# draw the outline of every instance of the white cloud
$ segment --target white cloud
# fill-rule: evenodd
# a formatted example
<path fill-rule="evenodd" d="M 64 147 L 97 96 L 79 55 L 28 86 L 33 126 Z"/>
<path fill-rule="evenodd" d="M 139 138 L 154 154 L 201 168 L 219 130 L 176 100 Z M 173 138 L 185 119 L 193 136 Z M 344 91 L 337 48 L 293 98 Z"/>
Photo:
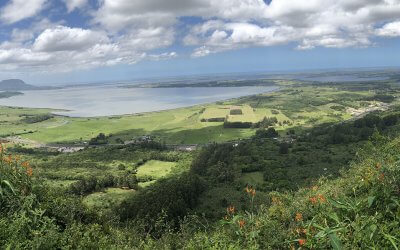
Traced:
<path fill-rule="evenodd" d="M 400 35 L 400 21 L 396 21 L 398 22 L 393 22 L 385 24 L 383 27 L 377 30 L 377 34 L 378 36 L 391 37 L 399 37 Z"/>
<path fill-rule="evenodd" d="M 272 0 L 268 5 L 262 0 L 106 0 L 99 0 L 96 5 L 86 0 L 62 0 L 67 8 L 58 8 L 54 13 L 58 11 L 71 12 L 78 8 L 83 8 L 78 14 L 87 15 L 89 21 L 80 27 L 68 27 L 67 21 L 51 22 L 46 19 L 23 28 L 15 26 L 10 30 L 9 39 L 0 43 L 0 68 L 14 68 L 18 66 L 23 69 L 64 70 L 95 67 L 101 65 L 132 64 L 144 59 L 157 60 L 177 57 L 176 52 L 165 52 L 170 46 L 175 44 L 194 47 L 192 57 L 199 57 L 234 49 L 258 46 L 273 46 L 292 43 L 294 49 L 312 49 L 316 47 L 336 48 L 353 47 L 367 47 L 373 45 L 373 38 L 377 36 L 386 37 L 400 37 L 400 0 Z M 0 12 L 0 20 L 11 25 L 16 22 L 39 14 L 46 6 L 47 0 L 11 0 Z M 181 22 L 183 17 L 197 17 L 194 24 Z M 154 50 L 164 50 L 156 55 Z"/>
<path fill-rule="evenodd" d="M 164 40 L 157 40 L 161 33 L 168 38 L 171 35 L 165 30 L 160 29 L 152 30 L 142 30 L 140 33 L 140 38 L 130 39 L 129 35 L 113 38 L 108 36 L 105 32 L 79 28 L 73 28 L 60 25 L 43 30 L 31 43 L 22 44 L 17 42 L 8 42 L 0 44 L 0 69 L 45 72 L 61 71 L 61 72 L 79 69 L 85 69 L 102 66 L 109 66 L 119 64 L 132 64 L 145 59 L 152 60 L 163 60 L 176 57 L 176 52 L 167 52 L 156 54 L 148 54 L 144 52 L 166 45 Z"/>
<path fill-rule="evenodd" d="M 104 33 L 78 28 L 71 28 L 63 26 L 59 26 L 53 29 L 47 29 L 42 32 L 36 39 L 33 45 L 33 49 L 37 51 L 55 52 L 58 51 L 80 51 L 85 50 L 97 44 L 102 44 L 108 42 L 108 38 Z"/>
<path fill-rule="evenodd" d="M 46 4 L 47 0 L 12 0 L 1 10 L 0 15 L 0 19 L 4 22 L 8 24 L 11 24 L 22 20 L 28 18 L 32 17 L 39 13 L 40 11 L 46 7 Z"/>
<path fill-rule="evenodd" d="M 255 46 L 271 46 L 293 42 L 298 44 L 297 49 L 311 49 L 317 47 L 337 48 L 352 47 L 366 47 L 373 44 L 370 40 L 374 35 L 387 36 L 398 36 L 399 28 L 398 23 L 388 24 L 375 32 L 375 27 L 381 23 L 394 18 L 400 16 L 400 0 L 357 0 L 353 1 L 343 0 L 312 0 L 304 1 L 282 0 L 272 0 L 269 5 L 258 1 L 245 1 L 244 8 L 236 7 L 244 13 L 248 10 L 252 11 L 254 15 L 248 14 L 244 15 L 245 18 L 241 18 L 236 15 L 226 15 L 235 12 L 223 7 L 225 11 L 215 20 L 210 21 L 191 27 L 191 31 L 185 36 L 184 41 L 186 45 L 196 45 L 201 46 L 194 50 L 192 56 L 196 57 L 230 49 Z M 250 8 L 245 4 L 251 3 L 257 10 Z M 237 1 L 231 0 L 231 4 L 235 3 L 241 6 Z M 240 22 L 231 22 L 237 20 L 245 20 Z M 221 1 L 221 7 L 225 2 Z M 224 32 L 224 38 L 220 32 Z"/>
<path fill-rule="evenodd" d="M 65 4 L 67 8 L 68 12 L 71 12 L 75 10 L 76 9 L 80 8 L 84 6 L 88 3 L 88 0 L 63 0 L 63 1 Z"/>

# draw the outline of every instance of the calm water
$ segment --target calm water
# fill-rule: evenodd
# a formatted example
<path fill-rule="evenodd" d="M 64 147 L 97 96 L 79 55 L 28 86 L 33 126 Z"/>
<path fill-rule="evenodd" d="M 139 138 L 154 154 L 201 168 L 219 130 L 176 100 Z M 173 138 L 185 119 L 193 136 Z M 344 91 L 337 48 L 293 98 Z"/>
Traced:
<path fill-rule="evenodd" d="M 24 95 L 16 96 L 4 99 L 0 99 L 0 105 L 11 106 L 35 108 L 47 108 L 69 110 L 64 112 L 54 112 L 57 114 L 75 117 L 87 117 L 117 115 L 138 113 L 163 110 L 189 106 L 244 96 L 274 91 L 278 87 L 239 87 L 193 88 L 120 88 L 116 86 L 98 86 L 94 87 L 79 87 L 54 90 L 28 91 L 24 91 Z"/>

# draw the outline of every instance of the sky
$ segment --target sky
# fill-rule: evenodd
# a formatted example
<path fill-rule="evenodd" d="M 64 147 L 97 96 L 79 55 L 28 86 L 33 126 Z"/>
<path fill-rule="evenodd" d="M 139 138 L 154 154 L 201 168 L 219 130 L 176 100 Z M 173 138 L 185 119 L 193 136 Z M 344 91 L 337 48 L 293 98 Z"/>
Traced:
<path fill-rule="evenodd" d="M 205 74 L 245 72 L 263 72 L 320 69 L 370 67 L 400 67 L 400 0 L 183 0 L 2 0 L 0 4 L 0 79 L 19 78 L 34 84 L 51 84 L 130 80 L 143 78 Z"/>

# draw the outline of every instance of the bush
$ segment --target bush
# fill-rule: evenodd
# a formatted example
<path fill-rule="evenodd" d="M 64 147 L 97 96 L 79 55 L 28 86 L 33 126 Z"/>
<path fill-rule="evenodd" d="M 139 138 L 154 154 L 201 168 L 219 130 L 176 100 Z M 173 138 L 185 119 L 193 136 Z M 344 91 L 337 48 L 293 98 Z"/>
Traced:
<path fill-rule="evenodd" d="M 230 115 L 242 115 L 243 113 L 241 109 L 231 109 L 230 111 Z"/>
<path fill-rule="evenodd" d="M 224 128 L 251 128 L 253 124 L 250 122 L 229 122 L 225 121 L 223 125 Z"/>
<path fill-rule="evenodd" d="M 94 138 L 90 139 L 89 144 L 90 145 L 98 145 L 107 144 L 108 142 L 107 138 L 104 133 L 101 133 Z"/>
<path fill-rule="evenodd" d="M 266 129 L 260 129 L 256 131 L 255 137 L 258 138 L 274 138 L 279 137 L 279 135 L 277 131 L 273 128 L 270 128 Z"/>
<path fill-rule="evenodd" d="M 180 220 L 192 209 L 197 205 L 198 198 L 205 189 L 204 183 L 198 176 L 191 174 L 185 174 L 180 177 L 160 180 L 148 188 L 137 194 L 128 200 L 122 203 L 118 209 L 120 217 L 123 221 L 128 220 L 142 220 L 146 221 L 145 226 L 149 232 L 159 236 L 160 232 L 156 231 L 158 220 L 160 217 L 165 222 L 172 222 L 175 227 L 178 226 Z"/>
<path fill-rule="evenodd" d="M 33 174 L 33 170 L 28 162 L 21 162 L 20 157 L 16 155 L 12 155 L 7 153 L 3 146 L 0 143 L 0 213 L 8 212 L 14 208 L 19 206 L 22 197 L 28 196 L 32 190 L 32 182 L 31 178 Z"/>
<path fill-rule="evenodd" d="M 48 120 L 54 117 L 50 114 L 43 114 L 41 115 L 36 115 L 32 116 L 28 115 L 25 115 L 25 118 L 21 119 L 22 122 L 30 124 L 37 123 Z"/>

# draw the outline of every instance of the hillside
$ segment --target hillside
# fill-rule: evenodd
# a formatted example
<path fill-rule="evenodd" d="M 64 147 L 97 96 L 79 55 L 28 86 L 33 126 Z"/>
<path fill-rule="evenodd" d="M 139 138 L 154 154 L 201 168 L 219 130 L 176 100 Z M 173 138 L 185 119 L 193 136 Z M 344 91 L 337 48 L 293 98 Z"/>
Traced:
<path fill-rule="evenodd" d="M 160 144 L 153 142 L 134 145 L 88 148 L 78 152 L 67 154 L 20 148 L 0 149 L 1 196 L 0 223 L 0 244 L 14 248 L 85 248 L 156 249 L 363 249 L 370 247 L 377 249 L 396 249 L 400 242 L 400 170 L 398 162 L 400 154 L 400 140 L 399 107 L 394 110 L 368 115 L 352 122 L 314 128 L 300 137 L 287 150 L 267 134 L 259 133 L 249 141 L 241 143 L 236 147 L 230 144 L 213 144 L 196 153 L 170 151 Z M 268 166 L 263 173 L 261 164 Z M 366 131 L 370 134 L 369 138 L 364 137 Z"/>
<path fill-rule="evenodd" d="M 7 149 L 0 148 L 0 245 L 13 249 L 111 249 L 332 249 L 397 249 L 400 237 L 399 227 L 400 209 L 399 195 L 400 115 L 399 90 L 397 84 L 377 82 L 366 85 L 357 83 L 338 83 L 332 86 L 320 83 L 311 86 L 297 83 L 274 93 L 245 97 L 209 105 L 161 112 L 155 114 L 97 119 L 71 119 L 53 116 L 46 110 L 2 107 L 0 123 Z M 135 133 L 146 134 L 144 130 L 127 130 L 128 121 L 147 127 L 155 123 L 154 115 L 179 120 L 184 124 L 190 121 L 203 124 L 201 120 L 228 116 L 228 123 L 254 121 L 250 128 L 225 127 L 226 122 L 213 123 L 204 131 L 211 136 L 214 128 L 232 134 L 232 138 L 215 142 L 206 138 L 209 143 L 188 148 L 187 144 L 169 144 L 166 135 L 184 139 L 197 130 L 192 127 L 185 127 L 186 131 L 175 133 L 176 125 L 171 124 L 170 130 L 158 130 L 156 135 L 135 137 Z M 70 133 L 68 125 L 75 124 L 75 130 L 81 133 L 87 126 L 91 122 L 88 147 L 84 143 L 84 137 L 73 141 L 78 143 L 51 144 L 39 149 L 29 138 L 36 133 L 46 138 L 43 134 L 51 130 L 55 139 Z M 103 125 L 124 128 L 123 133 L 96 133 L 95 126 L 99 126 L 98 132 L 107 131 Z M 247 137 L 243 140 L 239 131 L 247 131 Z M 132 138 L 126 144 L 123 138 Z"/>
<path fill-rule="evenodd" d="M 0 81 L 0 91 L 19 91 L 30 90 L 34 90 L 38 88 L 34 86 L 27 84 L 22 80 L 18 79 L 7 79 L 9 80 L 4 80 Z"/>

